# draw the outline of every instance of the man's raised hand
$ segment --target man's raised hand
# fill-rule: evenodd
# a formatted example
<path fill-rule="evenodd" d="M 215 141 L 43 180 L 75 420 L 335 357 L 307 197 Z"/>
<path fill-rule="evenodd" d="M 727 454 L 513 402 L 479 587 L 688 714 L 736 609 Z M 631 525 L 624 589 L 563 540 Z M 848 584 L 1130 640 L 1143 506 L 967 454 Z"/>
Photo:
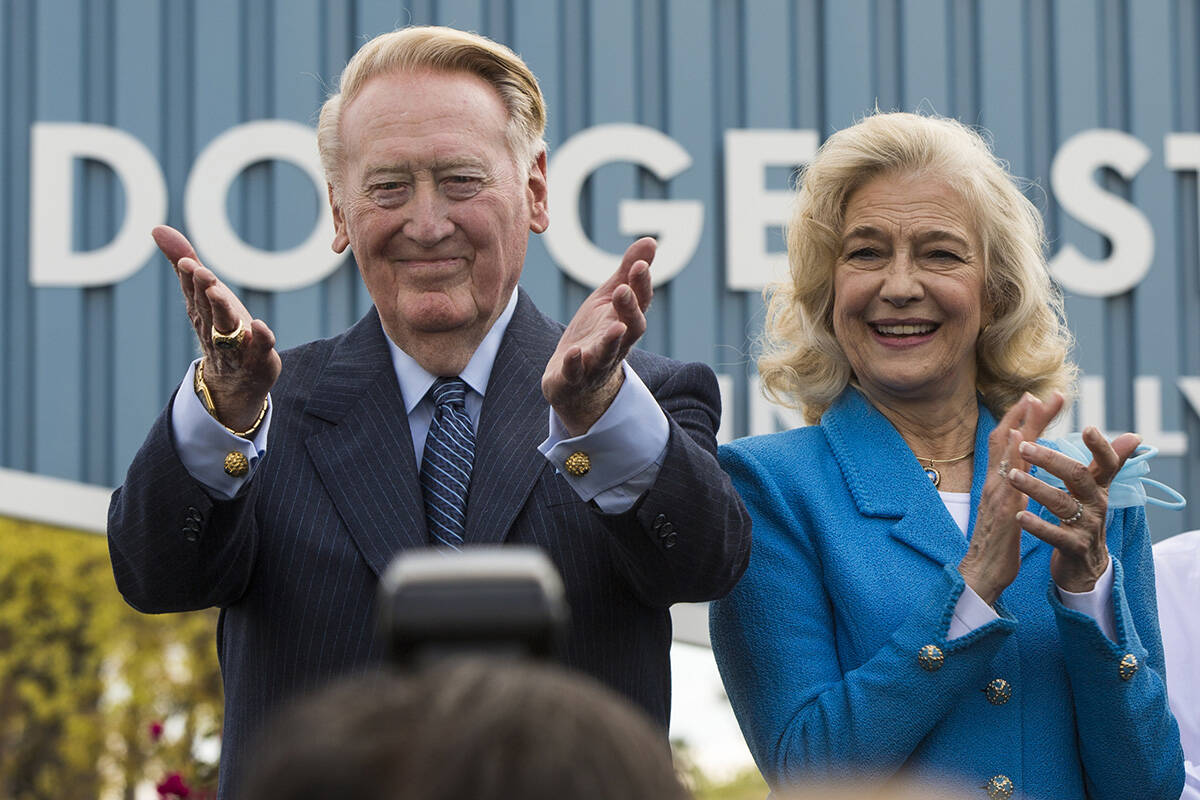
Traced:
<path fill-rule="evenodd" d="M 251 428 L 258 418 L 268 393 L 281 372 L 281 360 L 275 349 L 275 336 L 263 321 L 253 319 L 233 291 L 202 265 L 190 243 L 179 231 L 167 226 L 158 226 L 151 232 L 155 243 L 173 266 L 178 277 L 188 316 L 196 333 L 204 359 L 204 380 L 210 392 L 218 421 L 232 430 L 241 431 Z M 212 336 L 214 330 L 219 334 L 230 334 L 241 324 L 245 333 L 237 347 L 221 348 L 214 345 Z"/>
<path fill-rule="evenodd" d="M 570 434 L 579 435 L 586 432 L 607 409 L 619 391 L 623 381 L 622 361 L 634 344 L 646 331 L 645 313 L 652 298 L 650 266 L 656 251 L 656 240 L 646 237 L 635 241 L 626 251 L 616 272 L 587 298 L 568 325 L 547 365 L 542 381 L 543 393 Z"/>

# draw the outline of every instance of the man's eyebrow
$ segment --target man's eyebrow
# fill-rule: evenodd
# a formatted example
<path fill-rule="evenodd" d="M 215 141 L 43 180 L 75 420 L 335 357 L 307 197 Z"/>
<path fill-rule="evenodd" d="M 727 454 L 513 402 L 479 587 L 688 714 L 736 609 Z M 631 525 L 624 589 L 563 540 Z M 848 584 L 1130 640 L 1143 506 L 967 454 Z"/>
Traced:
<path fill-rule="evenodd" d="M 398 164 L 382 164 L 368 168 L 363 175 L 368 181 L 382 177 L 407 176 L 411 174 L 412 171 L 408 165 Z"/>
<path fill-rule="evenodd" d="M 436 172 L 443 172 L 449 170 L 467 168 L 475 168 L 482 169 L 486 168 L 486 163 L 483 159 L 467 156 L 441 160 L 437 160 L 431 165 L 431 169 Z"/>
<path fill-rule="evenodd" d="M 458 169 L 476 169 L 485 170 L 487 166 L 486 162 L 480 159 L 472 157 L 458 157 L 431 162 L 424 165 L 415 165 L 407 163 L 381 164 L 368 168 L 364 174 L 368 180 L 380 177 L 401 176 L 409 176 L 419 171 L 426 170 L 436 173 L 441 173 Z"/>

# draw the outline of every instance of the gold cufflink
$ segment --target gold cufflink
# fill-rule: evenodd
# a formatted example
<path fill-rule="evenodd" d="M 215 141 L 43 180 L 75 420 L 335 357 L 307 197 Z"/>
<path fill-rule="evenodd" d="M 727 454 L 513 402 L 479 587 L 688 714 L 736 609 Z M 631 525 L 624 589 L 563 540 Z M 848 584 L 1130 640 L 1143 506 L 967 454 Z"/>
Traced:
<path fill-rule="evenodd" d="M 565 462 L 566 471 L 571 475 L 575 477 L 581 477 L 587 474 L 590 470 L 590 460 L 587 454 L 581 451 L 576 451 L 569 456 Z"/>
<path fill-rule="evenodd" d="M 918 659 L 920 666 L 927 671 L 932 672 L 939 670 L 942 666 L 944 662 L 944 655 L 942 650 L 935 645 L 930 644 L 923 647 L 919 650 Z"/>
<path fill-rule="evenodd" d="M 232 477 L 239 478 L 246 476 L 249 471 L 249 462 L 245 455 L 236 451 L 230 451 L 224 459 L 224 469 L 225 473 Z"/>
<path fill-rule="evenodd" d="M 1122 680 L 1129 681 L 1136 673 L 1139 667 L 1137 657 L 1130 653 L 1123 656 L 1119 664 L 1119 674 Z"/>

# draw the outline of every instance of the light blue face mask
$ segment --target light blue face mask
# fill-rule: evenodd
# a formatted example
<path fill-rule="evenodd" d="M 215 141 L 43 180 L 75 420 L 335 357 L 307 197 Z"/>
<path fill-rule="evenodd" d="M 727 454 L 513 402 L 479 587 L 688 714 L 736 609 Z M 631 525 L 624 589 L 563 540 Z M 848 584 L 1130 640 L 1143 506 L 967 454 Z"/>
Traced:
<path fill-rule="evenodd" d="M 1161 482 L 1145 477 L 1150 471 L 1148 460 L 1158 453 L 1158 449 L 1142 444 L 1125 463 L 1109 486 L 1108 507 L 1114 509 L 1152 504 L 1170 509 L 1182 509 L 1186 504 L 1186 500 L 1179 492 Z M 1065 437 L 1049 442 L 1049 446 L 1084 464 L 1090 464 L 1094 457 L 1083 441 L 1081 433 L 1072 433 Z M 1051 485 L 1066 490 L 1064 482 L 1044 469 L 1038 469 L 1038 477 Z M 1166 495 L 1167 499 L 1148 495 L 1147 488 L 1157 489 Z"/>

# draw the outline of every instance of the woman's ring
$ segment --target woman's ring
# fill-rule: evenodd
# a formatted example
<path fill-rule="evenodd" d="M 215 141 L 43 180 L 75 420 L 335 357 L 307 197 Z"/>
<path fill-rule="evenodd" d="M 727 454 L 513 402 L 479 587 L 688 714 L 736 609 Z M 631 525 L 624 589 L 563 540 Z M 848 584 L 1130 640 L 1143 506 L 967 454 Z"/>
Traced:
<path fill-rule="evenodd" d="M 227 334 L 221 333 L 216 330 L 215 325 L 211 330 L 211 340 L 214 347 L 224 350 L 234 350 L 240 348 L 244 341 L 246 336 L 246 330 L 243 321 L 239 319 L 237 326 L 234 331 Z"/>
<path fill-rule="evenodd" d="M 999 463 L 997 471 L 1000 476 L 1006 478 L 1011 469 L 1010 462 L 1006 459 L 1002 459 Z"/>
<path fill-rule="evenodd" d="M 1063 518 L 1060 520 L 1063 525 L 1072 525 L 1080 520 L 1083 514 L 1084 508 L 1082 503 L 1075 497 L 1071 496 L 1071 499 L 1076 503 L 1076 510 L 1075 514 L 1068 518 Z"/>

